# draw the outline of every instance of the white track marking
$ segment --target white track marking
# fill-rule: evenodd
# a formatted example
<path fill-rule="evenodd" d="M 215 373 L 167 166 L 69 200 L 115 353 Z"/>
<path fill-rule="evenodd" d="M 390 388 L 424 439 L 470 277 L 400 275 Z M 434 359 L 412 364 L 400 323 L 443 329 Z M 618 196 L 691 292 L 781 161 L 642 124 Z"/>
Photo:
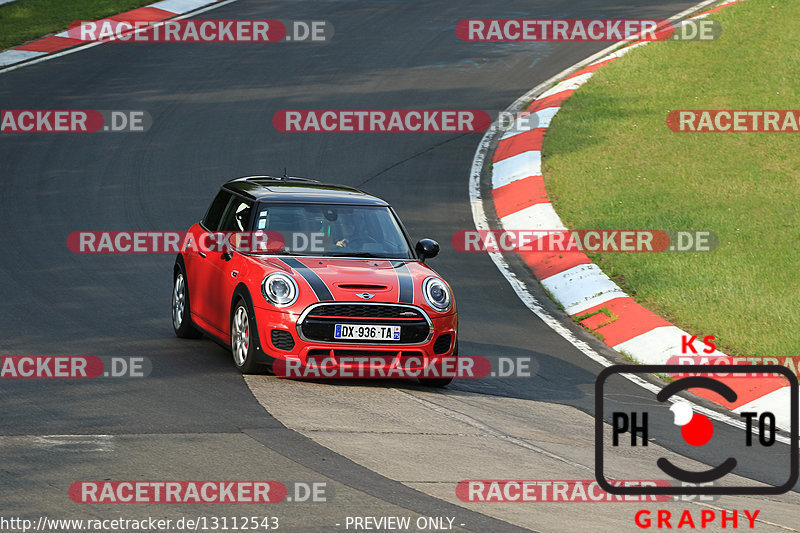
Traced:
<path fill-rule="evenodd" d="M 551 293 L 555 299 L 563 305 L 566 313 L 571 316 L 578 314 L 590 308 L 603 303 L 614 298 L 627 297 L 628 295 L 623 291 L 594 264 L 590 263 L 578 265 L 541 280 L 541 284 Z"/>
<path fill-rule="evenodd" d="M 688 333 L 673 325 L 657 327 L 612 347 L 618 351 L 624 351 L 638 362 L 645 364 L 663 364 L 671 357 L 681 354 L 681 340 L 683 336 L 690 337 Z M 710 356 L 726 356 L 717 350 L 710 354 L 702 354 L 704 346 L 696 340 L 693 344 L 699 355 Z M 687 354 L 689 358 L 693 354 Z"/>
<path fill-rule="evenodd" d="M 527 113 L 523 116 L 518 117 L 515 121 L 503 135 L 500 140 L 505 140 L 520 134 L 530 131 L 531 124 L 536 128 L 545 128 L 549 127 L 551 120 L 560 109 L 560 107 L 549 107 L 533 113 Z"/>
<path fill-rule="evenodd" d="M 647 42 L 640 42 L 621 49 L 608 55 L 601 58 L 589 64 L 592 65 L 596 64 L 612 59 L 619 58 L 625 55 L 632 50 L 649 43 Z"/>
<path fill-rule="evenodd" d="M 499 187 L 529 176 L 541 175 L 541 152 L 537 150 L 530 150 L 497 162 L 493 164 L 494 171 L 492 180 L 493 188 Z"/>
<path fill-rule="evenodd" d="M 11 49 L 0 53 L 0 67 L 41 56 L 46 55 L 45 52 L 30 51 Z"/>
<path fill-rule="evenodd" d="M 790 426 L 790 414 L 783 408 L 791 402 L 790 389 L 788 385 L 762 396 L 735 409 L 734 412 L 739 413 L 749 411 L 770 411 L 774 413 L 776 420 L 775 422 L 778 427 L 786 428 Z"/>
<path fill-rule="evenodd" d="M 78 52 L 100 45 L 106 44 L 106 42 L 93 42 L 82 45 L 59 52 L 50 54 L 46 54 L 41 58 L 2 68 L 3 63 L 0 61 L 0 75 L 21 68 Z M 180 20 L 192 17 L 218 8 L 239 1 L 237 0 L 226 0 L 221 2 L 212 4 L 205 8 L 188 13 L 184 15 L 172 18 L 169 20 Z M 7 52 L 17 52 L 12 49 Z M 162 21 L 155 25 L 163 23 Z"/>
<path fill-rule="evenodd" d="M 207 0 L 163 0 L 147 6 L 181 15 L 199 8 L 208 3 Z"/>
<path fill-rule="evenodd" d="M 559 93 L 563 91 L 572 90 L 576 90 L 586 82 L 593 76 L 593 73 L 586 73 L 560 82 L 550 89 L 537 96 L 537 99 L 542 99 Z"/>
<path fill-rule="evenodd" d="M 553 208 L 551 203 L 546 202 L 544 203 L 536 204 L 502 217 L 501 222 L 505 230 L 567 230 Z M 545 235 L 535 235 L 532 241 L 537 240 Z"/>
<path fill-rule="evenodd" d="M 88 435 L 75 435 L 66 434 L 62 435 L 12 435 L 0 437 L 0 446 L 7 443 L 25 443 L 26 447 L 51 450 L 56 453 L 75 452 L 109 452 L 114 451 L 114 436 L 106 434 Z"/>

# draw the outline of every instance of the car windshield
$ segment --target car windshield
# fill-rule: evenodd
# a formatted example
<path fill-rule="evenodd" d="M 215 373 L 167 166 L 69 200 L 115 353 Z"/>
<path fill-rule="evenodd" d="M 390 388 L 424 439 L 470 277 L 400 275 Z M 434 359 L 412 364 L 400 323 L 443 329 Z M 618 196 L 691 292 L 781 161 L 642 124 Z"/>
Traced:
<path fill-rule="evenodd" d="M 270 241 L 267 253 L 288 255 L 342 257 L 365 257 L 409 259 L 414 257 L 406 239 L 392 211 L 384 206 L 321 205 L 317 204 L 277 204 L 259 204 L 253 230 L 266 232 Z"/>

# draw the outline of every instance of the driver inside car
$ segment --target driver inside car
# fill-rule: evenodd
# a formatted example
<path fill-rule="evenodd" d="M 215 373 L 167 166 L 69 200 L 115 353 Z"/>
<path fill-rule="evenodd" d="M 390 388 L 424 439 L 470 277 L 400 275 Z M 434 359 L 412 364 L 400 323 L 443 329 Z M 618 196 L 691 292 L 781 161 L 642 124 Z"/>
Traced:
<path fill-rule="evenodd" d="M 359 239 L 356 239 L 356 228 L 355 224 L 351 218 L 347 218 L 342 221 L 340 228 L 340 232 L 343 237 L 335 243 L 337 247 L 346 248 L 350 247 Z"/>

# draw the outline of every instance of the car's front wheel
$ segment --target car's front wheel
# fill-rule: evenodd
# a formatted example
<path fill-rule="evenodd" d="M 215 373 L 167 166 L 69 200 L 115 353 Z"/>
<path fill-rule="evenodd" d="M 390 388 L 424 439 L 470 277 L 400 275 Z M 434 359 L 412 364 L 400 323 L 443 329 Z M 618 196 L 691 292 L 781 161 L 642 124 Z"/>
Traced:
<path fill-rule="evenodd" d="M 254 339 L 255 329 L 252 325 L 252 316 L 245 301 L 240 298 L 234 306 L 231 323 L 231 348 L 234 362 L 237 368 L 243 373 L 253 373 L 257 371 L 258 366 L 255 362 L 256 343 Z"/>
<path fill-rule="evenodd" d="M 189 297 L 185 273 L 183 268 L 180 262 L 177 266 L 174 279 L 172 298 L 172 319 L 174 331 L 179 338 L 199 338 L 203 334 L 192 324 Z"/>

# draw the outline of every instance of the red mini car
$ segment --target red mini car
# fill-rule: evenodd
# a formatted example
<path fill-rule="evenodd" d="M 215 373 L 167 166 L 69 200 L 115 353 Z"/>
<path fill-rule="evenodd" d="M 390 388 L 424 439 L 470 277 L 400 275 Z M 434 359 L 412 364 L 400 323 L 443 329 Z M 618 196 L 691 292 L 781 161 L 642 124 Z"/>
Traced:
<path fill-rule="evenodd" d="M 234 179 L 224 184 L 202 220 L 190 228 L 173 268 L 172 322 L 178 337 L 198 337 L 204 332 L 232 349 L 234 363 L 244 374 L 272 368 L 278 375 L 321 377 L 414 377 L 424 384 L 443 386 L 450 382 L 457 353 L 457 311 L 450 286 L 423 261 L 437 255 L 440 247 L 434 240 L 422 239 L 412 248 L 410 238 L 389 204 L 360 190 L 300 178 L 257 176 Z M 323 373 L 306 373 L 307 369 L 323 369 Z"/>

